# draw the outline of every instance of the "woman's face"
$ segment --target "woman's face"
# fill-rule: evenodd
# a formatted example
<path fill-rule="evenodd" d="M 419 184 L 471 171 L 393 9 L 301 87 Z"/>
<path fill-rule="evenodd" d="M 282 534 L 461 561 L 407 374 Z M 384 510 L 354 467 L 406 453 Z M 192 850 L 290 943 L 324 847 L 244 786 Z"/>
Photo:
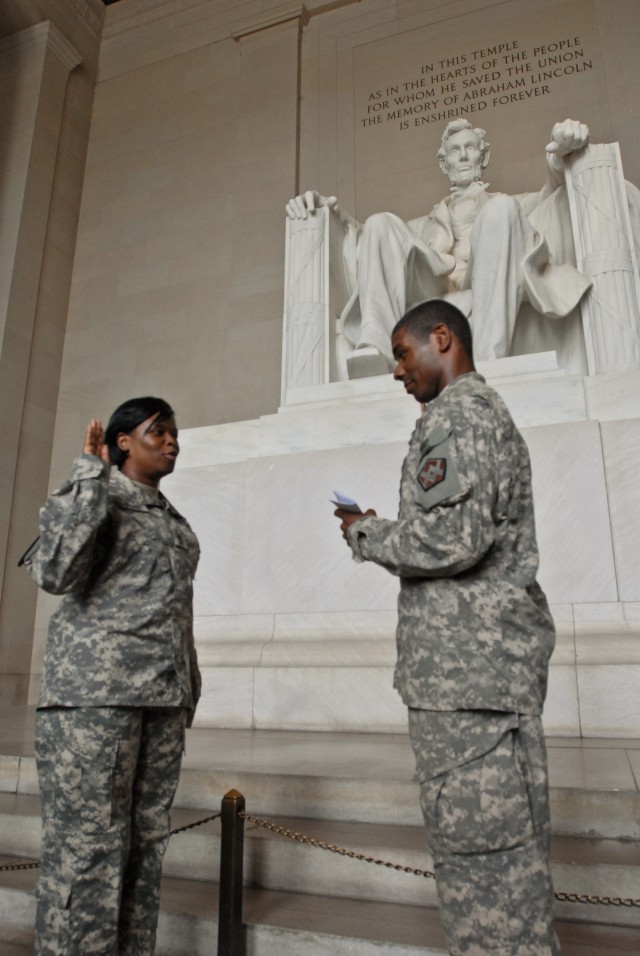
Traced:
<path fill-rule="evenodd" d="M 118 447 L 129 453 L 121 470 L 130 479 L 155 487 L 163 477 L 173 472 L 179 451 L 178 432 L 174 416 L 160 420 L 157 413 L 140 424 L 131 433 L 120 433 L 117 438 Z"/>

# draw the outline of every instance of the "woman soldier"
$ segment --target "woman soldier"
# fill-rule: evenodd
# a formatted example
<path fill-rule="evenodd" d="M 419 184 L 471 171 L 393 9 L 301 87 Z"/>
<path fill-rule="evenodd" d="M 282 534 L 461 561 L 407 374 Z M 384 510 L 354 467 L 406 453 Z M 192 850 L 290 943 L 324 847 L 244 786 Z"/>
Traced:
<path fill-rule="evenodd" d="M 105 432 L 96 418 L 87 426 L 82 457 L 75 460 L 71 479 L 49 497 L 40 513 L 40 538 L 23 558 L 32 577 L 46 592 L 65 595 L 50 621 L 41 693 L 36 716 L 36 755 L 42 804 L 43 842 L 37 900 L 35 953 L 39 956 L 86 954 L 101 956 L 151 956 L 154 951 L 162 860 L 169 837 L 169 814 L 179 777 L 185 726 L 191 723 L 201 687 L 192 630 L 192 582 L 199 555 L 198 540 L 188 524 L 159 491 L 159 480 L 173 472 L 179 449 L 174 411 L 161 399 L 146 397 L 124 402 L 112 415 Z"/>

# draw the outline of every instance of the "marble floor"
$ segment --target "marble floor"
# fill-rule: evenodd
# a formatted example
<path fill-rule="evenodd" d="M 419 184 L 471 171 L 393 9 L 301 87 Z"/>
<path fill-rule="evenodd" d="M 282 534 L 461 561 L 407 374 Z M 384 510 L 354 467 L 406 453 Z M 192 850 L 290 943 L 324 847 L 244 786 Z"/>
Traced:
<path fill-rule="evenodd" d="M 209 728 L 194 728 L 188 731 L 184 768 L 205 769 L 215 766 L 220 769 L 335 777 L 368 777 L 374 765 L 378 779 L 412 780 L 414 768 L 412 752 L 407 738 L 401 734 L 370 734 L 284 731 L 259 731 Z M 548 738 L 550 783 L 552 787 L 597 790 L 640 791 L 640 739 L 568 738 Z M 34 709 L 30 707 L 0 707 L 0 756 L 33 756 Z"/>

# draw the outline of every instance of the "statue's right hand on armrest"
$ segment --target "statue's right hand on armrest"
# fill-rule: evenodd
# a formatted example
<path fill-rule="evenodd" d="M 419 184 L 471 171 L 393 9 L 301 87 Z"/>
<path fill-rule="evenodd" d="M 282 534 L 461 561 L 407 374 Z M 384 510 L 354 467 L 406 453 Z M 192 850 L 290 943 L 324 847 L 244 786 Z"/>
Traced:
<path fill-rule="evenodd" d="M 335 196 L 329 197 L 325 197 L 315 190 L 309 190 L 290 200 L 286 205 L 286 211 L 287 217 L 293 220 L 300 219 L 307 219 L 309 215 L 314 213 L 316 209 L 322 206 L 327 206 L 333 209 L 337 205 L 337 200 Z"/>

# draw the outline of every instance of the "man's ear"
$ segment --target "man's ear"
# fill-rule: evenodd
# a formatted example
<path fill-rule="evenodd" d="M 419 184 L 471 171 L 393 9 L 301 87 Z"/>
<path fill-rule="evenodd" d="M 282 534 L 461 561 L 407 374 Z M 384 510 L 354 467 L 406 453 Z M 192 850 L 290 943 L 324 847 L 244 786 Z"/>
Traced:
<path fill-rule="evenodd" d="M 448 178 L 448 166 L 445 158 L 443 155 L 442 157 L 438 156 L 438 162 L 441 170 Z"/>
<path fill-rule="evenodd" d="M 453 339 L 452 333 L 449 327 L 445 323 L 440 323 L 433 329 L 432 334 L 435 338 L 439 352 L 445 352 L 450 349 Z"/>

